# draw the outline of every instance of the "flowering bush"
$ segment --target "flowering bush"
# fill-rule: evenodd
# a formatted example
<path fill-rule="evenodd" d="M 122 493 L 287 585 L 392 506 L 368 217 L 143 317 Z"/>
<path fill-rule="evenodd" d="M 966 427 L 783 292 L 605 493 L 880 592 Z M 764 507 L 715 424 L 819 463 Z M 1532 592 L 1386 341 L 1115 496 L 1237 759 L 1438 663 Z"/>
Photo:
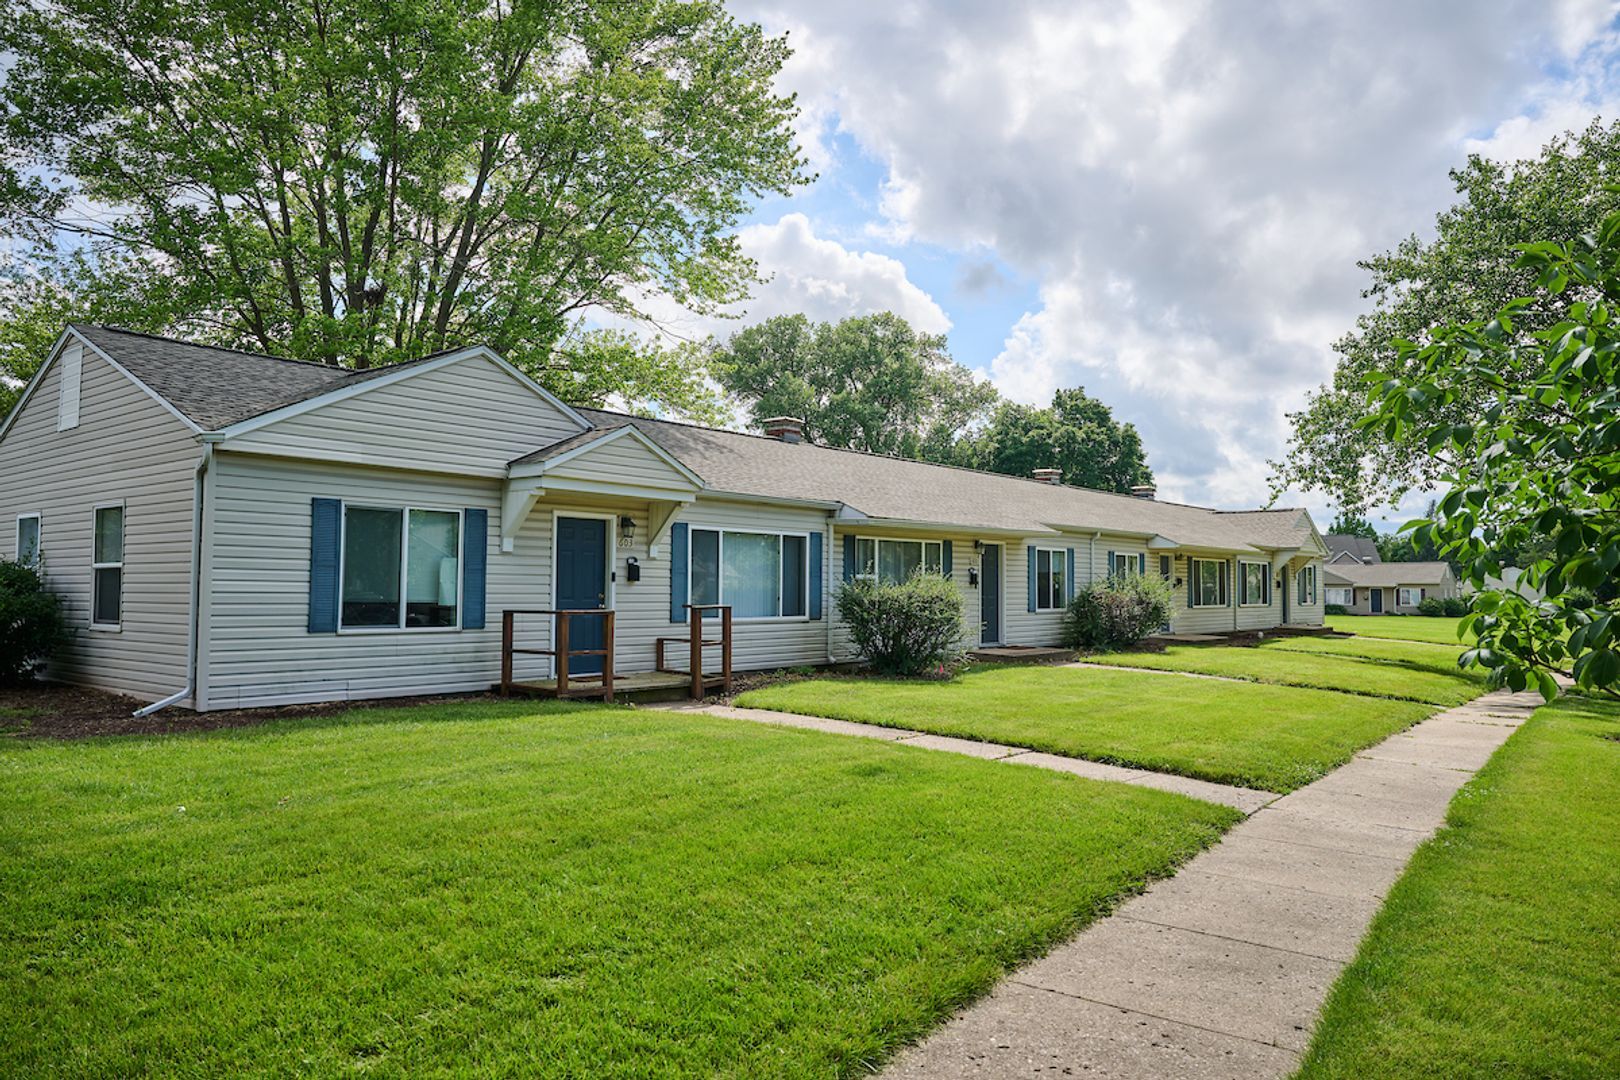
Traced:
<path fill-rule="evenodd" d="M 1139 574 L 1125 574 L 1090 584 L 1080 590 L 1066 608 L 1062 635 L 1066 646 L 1084 649 L 1109 649 L 1133 645 L 1168 622 L 1173 609 L 1170 585 L 1159 577 Z"/>
<path fill-rule="evenodd" d="M 847 625 L 857 653 L 880 674 L 913 676 L 942 670 L 959 656 L 963 609 L 962 596 L 952 582 L 936 573 L 919 572 L 903 583 L 885 584 L 863 578 L 841 585 L 834 593 L 839 615 Z"/>

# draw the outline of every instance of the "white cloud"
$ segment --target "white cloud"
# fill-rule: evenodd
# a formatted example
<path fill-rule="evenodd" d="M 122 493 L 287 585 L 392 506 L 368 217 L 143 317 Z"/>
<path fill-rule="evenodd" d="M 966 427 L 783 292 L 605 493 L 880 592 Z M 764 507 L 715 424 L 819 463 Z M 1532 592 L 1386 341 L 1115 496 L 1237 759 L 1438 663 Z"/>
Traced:
<path fill-rule="evenodd" d="M 1619 98 L 1607 73 L 1615 54 L 1613 2 L 1509 0 L 1463 5 L 1306 0 L 1270 5 L 1141 0 L 1123 4 L 1040 0 L 904 2 L 821 0 L 816 4 L 742 3 L 738 13 L 791 32 L 797 55 L 782 78 L 807 107 L 814 133 L 845 133 L 885 169 L 872 235 L 993 257 L 1040 282 L 1040 304 L 1010 326 L 1002 351 L 983 366 L 1007 395 L 1041 401 L 1056 387 L 1082 383 L 1141 428 L 1164 487 L 1186 498 L 1229 504 L 1254 504 L 1267 496 L 1265 462 L 1284 448 L 1287 412 L 1332 371 L 1331 342 L 1353 325 L 1367 278 L 1354 262 L 1429 227 L 1435 212 L 1455 198 L 1446 174 L 1471 148 L 1512 155 L 1535 150 L 1549 133 L 1584 124 Z M 789 296 L 837 299 L 837 289 L 789 280 Z M 832 256 L 808 277 L 823 282 L 845 261 Z M 860 261 L 862 293 L 875 289 L 873 266 Z M 796 246 L 783 241 L 772 255 L 787 258 Z"/>

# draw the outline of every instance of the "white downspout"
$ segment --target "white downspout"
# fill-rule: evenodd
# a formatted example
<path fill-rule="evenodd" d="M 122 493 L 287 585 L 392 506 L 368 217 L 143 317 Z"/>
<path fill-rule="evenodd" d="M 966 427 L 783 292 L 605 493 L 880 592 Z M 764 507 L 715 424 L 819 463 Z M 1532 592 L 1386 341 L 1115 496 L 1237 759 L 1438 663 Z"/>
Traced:
<path fill-rule="evenodd" d="M 201 455 L 194 476 L 194 520 L 190 594 L 188 616 L 187 685 L 182 690 L 134 711 L 132 715 L 137 718 L 146 717 L 192 696 L 196 688 L 199 630 L 201 557 L 203 542 L 203 518 L 204 478 L 213 459 L 214 440 L 204 436 Z"/>

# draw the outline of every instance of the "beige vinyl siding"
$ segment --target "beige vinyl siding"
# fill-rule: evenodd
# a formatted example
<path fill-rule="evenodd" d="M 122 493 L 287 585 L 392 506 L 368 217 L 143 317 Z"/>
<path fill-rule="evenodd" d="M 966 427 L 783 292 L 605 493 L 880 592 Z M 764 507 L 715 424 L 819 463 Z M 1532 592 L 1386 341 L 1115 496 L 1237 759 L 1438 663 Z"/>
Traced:
<path fill-rule="evenodd" d="M 1238 628 L 1236 573 L 1236 559 L 1219 553 L 1176 553 L 1173 558 L 1172 581 L 1174 609 L 1171 628 L 1177 633 L 1228 633 Z M 1223 561 L 1227 564 L 1228 586 L 1228 604 L 1224 606 L 1207 606 L 1195 607 L 1190 604 L 1191 563 L 1193 559 Z"/>
<path fill-rule="evenodd" d="M 201 452 L 189 429 L 102 357 L 71 340 L 63 349 L 78 354 L 81 367 L 76 426 L 59 431 L 62 360 L 54 361 L 0 443 L 0 553 L 15 558 L 17 514 L 40 513 L 42 563 L 48 587 L 63 599 L 73 641 L 47 672 L 52 679 L 124 693 L 147 701 L 168 696 L 186 687 L 195 469 Z M 122 501 L 125 506 L 121 628 L 116 631 L 90 629 L 93 507 Z"/>
<path fill-rule="evenodd" d="M 632 545 L 613 547 L 616 667 L 619 674 L 649 671 L 655 666 L 655 638 L 684 636 L 684 625 L 670 623 L 669 543 L 650 557 L 648 504 L 585 498 L 542 499 L 524 523 L 509 554 L 498 551 L 499 482 L 294 461 L 220 452 L 212 505 L 210 573 L 210 629 L 204 646 L 209 709 L 484 690 L 499 680 L 501 610 L 553 608 L 551 550 L 554 517 L 559 513 L 630 515 L 636 528 Z M 357 504 L 486 509 L 490 513 L 485 630 L 312 634 L 307 633 L 311 498 L 336 498 Z M 827 621 L 784 619 L 735 624 L 733 662 L 738 671 L 826 662 Z M 679 517 L 691 525 L 766 531 L 813 532 L 825 527 L 824 513 L 700 499 Z M 548 620 L 532 618 L 520 621 L 521 646 L 549 649 L 553 632 Z M 554 672 L 548 657 L 523 657 L 516 663 L 518 677 L 547 678 Z M 631 556 L 641 565 L 641 581 L 631 584 L 625 569 Z M 669 656 L 684 664 L 685 653 L 676 645 Z"/>
<path fill-rule="evenodd" d="M 1318 558 L 1301 559 L 1297 558 L 1290 562 L 1289 577 L 1289 623 L 1316 626 L 1325 625 L 1325 595 L 1324 568 L 1322 560 Z M 1298 571 L 1307 566 L 1314 566 L 1316 570 L 1317 586 L 1314 604 L 1299 604 L 1298 581 Z"/>
<path fill-rule="evenodd" d="M 454 363 L 363 391 L 232 438 L 230 445 L 237 450 L 347 463 L 500 477 L 510 461 L 556 441 L 576 435 L 584 429 L 492 361 L 475 355 Z"/>
<path fill-rule="evenodd" d="M 556 479 L 623 484 L 681 492 L 690 491 L 693 485 L 690 479 L 658 454 L 631 436 L 622 436 L 602 446 L 593 445 L 578 455 L 546 471 L 542 482 Z"/>

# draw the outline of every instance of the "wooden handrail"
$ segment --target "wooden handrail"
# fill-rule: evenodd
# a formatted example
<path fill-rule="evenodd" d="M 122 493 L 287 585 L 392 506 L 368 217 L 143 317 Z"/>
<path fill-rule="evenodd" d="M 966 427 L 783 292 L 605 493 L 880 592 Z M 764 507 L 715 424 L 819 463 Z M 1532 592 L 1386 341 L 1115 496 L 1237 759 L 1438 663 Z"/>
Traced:
<path fill-rule="evenodd" d="M 557 697 L 598 695 L 611 702 L 614 691 L 615 613 L 612 609 L 505 609 L 502 614 L 502 660 L 501 693 L 508 696 L 514 684 L 513 659 L 514 655 L 542 655 L 556 658 Z M 555 647 L 551 649 L 531 648 L 517 648 L 515 644 L 515 617 L 521 615 L 552 616 L 556 618 Z M 603 618 L 603 647 L 591 649 L 570 649 L 571 621 L 580 616 Z M 584 691 L 571 689 L 570 659 L 577 656 L 601 656 L 603 661 L 599 690 L 589 683 Z"/>
<path fill-rule="evenodd" d="M 732 686 L 732 609 L 730 605 L 718 604 L 685 605 L 689 612 L 689 630 L 686 638 L 662 637 L 656 639 L 656 671 L 674 674 L 677 670 L 667 666 L 664 647 L 670 643 L 689 643 L 687 673 L 690 677 L 690 694 L 693 699 L 701 699 L 710 683 L 718 682 L 728 694 Z M 713 646 L 721 647 L 721 674 L 718 680 L 704 676 L 702 649 Z M 704 612 L 720 611 L 721 634 L 719 638 L 704 638 L 702 630 Z"/>

